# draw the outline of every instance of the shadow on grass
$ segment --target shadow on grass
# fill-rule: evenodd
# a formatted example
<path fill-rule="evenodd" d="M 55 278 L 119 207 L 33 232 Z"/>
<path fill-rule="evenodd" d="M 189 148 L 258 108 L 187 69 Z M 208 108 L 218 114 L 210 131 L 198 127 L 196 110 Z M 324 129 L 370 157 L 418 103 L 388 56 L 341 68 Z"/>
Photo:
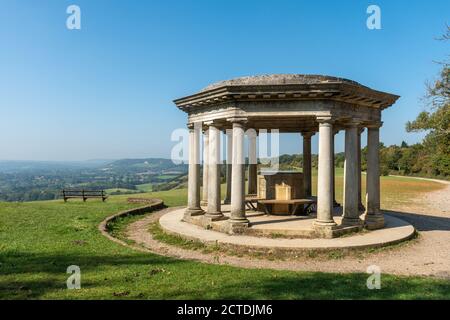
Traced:
<path fill-rule="evenodd" d="M 366 286 L 367 274 L 338 274 L 244 269 L 227 266 L 212 265 L 180 260 L 149 254 L 121 255 L 99 255 L 81 256 L 77 254 L 39 255 L 9 252 L 1 254 L 0 279 L 0 299 L 37 299 L 41 298 L 84 299 L 450 299 L 450 282 L 427 278 L 381 275 L 382 290 L 368 290 Z M 82 290 L 66 290 L 66 267 L 73 264 L 79 265 L 82 272 Z"/>
<path fill-rule="evenodd" d="M 173 258 L 150 254 L 135 254 L 129 255 L 125 254 L 111 255 L 91 255 L 84 253 L 37 254 L 7 251 L 0 253 L 0 299 L 29 298 L 38 298 L 47 293 L 56 290 L 66 289 L 66 279 L 71 275 L 66 273 L 68 267 L 72 265 L 76 265 L 80 267 L 82 276 L 88 274 L 92 277 L 105 276 L 101 280 L 107 280 L 107 278 L 113 278 L 123 274 L 128 274 L 134 270 L 144 270 L 149 273 L 155 268 L 168 267 L 173 265 L 186 263 L 182 260 L 177 260 Z M 83 282 L 83 289 L 87 289 L 101 284 L 89 280 Z"/>
<path fill-rule="evenodd" d="M 381 290 L 368 290 L 366 283 L 368 274 L 340 274 L 318 273 L 311 273 L 300 276 L 291 276 L 279 277 L 261 282 L 256 283 L 249 283 L 247 288 L 241 287 L 239 295 L 243 299 L 250 299 L 255 298 L 254 292 L 257 292 L 257 299 L 263 299 L 267 298 L 274 299 L 450 299 L 450 283 L 435 281 L 428 282 L 418 278 L 417 279 L 391 276 L 382 276 L 381 285 Z M 226 288 L 221 291 L 225 293 L 219 298 L 228 299 L 234 299 L 236 294 L 231 294 L 233 288 Z"/>
<path fill-rule="evenodd" d="M 171 264 L 183 263 L 183 260 L 177 260 L 173 258 L 150 254 L 116 255 L 89 255 L 85 253 L 67 253 L 44 255 L 46 254 L 37 254 L 10 252 L 4 252 L 0 254 L 0 275 L 17 275 L 25 273 L 52 273 L 59 274 L 65 271 L 68 266 L 73 265 L 78 265 L 83 270 L 88 271 L 95 270 L 100 267 L 107 266 L 146 265 Z"/>

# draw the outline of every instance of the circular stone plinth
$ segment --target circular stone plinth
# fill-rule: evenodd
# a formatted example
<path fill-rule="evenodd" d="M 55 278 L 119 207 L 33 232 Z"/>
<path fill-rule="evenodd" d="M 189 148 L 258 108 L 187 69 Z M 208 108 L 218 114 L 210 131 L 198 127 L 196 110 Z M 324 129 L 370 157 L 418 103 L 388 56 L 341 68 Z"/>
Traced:
<path fill-rule="evenodd" d="M 161 217 L 159 221 L 163 230 L 171 234 L 175 234 L 187 239 L 200 241 L 207 244 L 219 244 L 259 249 L 309 250 L 314 249 L 322 250 L 343 249 L 351 249 L 373 247 L 379 247 L 397 243 L 414 237 L 415 230 L 413 226 L 405 221 L 385 214 L 385 228 L 363 233 L 358 233 L 344 237 L 329 239 L 304 239 L 298 238 L 292 239 L 259 237 L 244 235 L 233 235 L 211 230 L 207 230 L 195 225 L 182 221 L 185 209 L 181 208 L 169 212 Z"/>

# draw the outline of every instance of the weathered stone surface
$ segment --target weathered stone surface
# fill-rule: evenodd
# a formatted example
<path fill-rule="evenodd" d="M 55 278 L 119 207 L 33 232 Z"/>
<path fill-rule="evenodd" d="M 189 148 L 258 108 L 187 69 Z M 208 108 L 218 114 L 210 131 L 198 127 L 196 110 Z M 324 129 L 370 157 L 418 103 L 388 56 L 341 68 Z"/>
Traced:
<path fill-rule="evenodd" d="M 206 216 L 210 219 L 219 219 L 223 216 L 221 210 L 220 180 L 220 131 L 213 125 L 215 124 L 210 124 L 209 129 L 209 143 L 208 186 L 208 199 Z"/>
<path fill-rule="evenodd" d="M 200 91 L 208 91 L 222 87 L 233 86 L 244 86 L 267 85 L 277 85 L 300 84 L 311 84 L 334 83 L 346 83 L 358 86 L 363 86 L 357 82 L 343 78 L 321 75 L 293 74 L 268 74 L 266 75 L 248 76 L 217 82 L 210 85 Z"/>
<path fill-rule="evenodd" d="M 244 127 L 242 121 L 233 121 L 233 153 L 232 160 L 231 203 L 231 216 L 230 220 L 231 230 L 233 230 L 233 226 L 239 226 L 244 227 L 248 226 L 248 220 L 245 214 L 245 179 L 244 144 Z"/>
<path fill-rule="evenodd" d="M 200 137 L 200 129 L 192 127 L 189 131 L 189 162 L 188 185 L 188 205 L 184 215 L 191 216 L 200 215 L 204 213 L 200 206 L 200 161 L 199 163 L 200 153 L 199 143 Z"/>
<path fill-rule="evenodd" d="M 345 153 L 344 184 L 344 188 L 343 219 L 342 224 L 346 226 L 358 226 L 362 225 L 362 221 L 359 219 L 358 180 L 358 146 L 357 148 L 358 138 L 357 127 L 358 123 L 352 123 L 347 127 L 345 134 Z"/>
<path fill-rule="evenodd" d="M 336 226 L 336 224 L 333 219 L 333 188 L 332 184 L 333 170 L 333 159 L 334 155 L 332 154 L 333 136 L 333 121 L 328 118 L 321 119 L 319 134 L 319 157 L 318 180 L 318 189 L 317 193 L 318 197 L 317 201 L 317 218 L 314 223 L 315 230 L 322 229 L 326 231 L 330 230 Z"/>

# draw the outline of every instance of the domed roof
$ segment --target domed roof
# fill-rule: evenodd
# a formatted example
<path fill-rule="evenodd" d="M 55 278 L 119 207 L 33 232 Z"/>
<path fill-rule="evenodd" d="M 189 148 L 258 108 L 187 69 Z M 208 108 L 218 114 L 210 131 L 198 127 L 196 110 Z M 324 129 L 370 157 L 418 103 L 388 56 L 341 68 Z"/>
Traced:
<path fill-rule="evenodd" d="M 230 80 L 220 81 L 207 86 L 201 92 L 207 91 L 226 86 L 235 86 L 274 85 L 305 84 L 312 85 L 310 84 L 336 83 L 346 83 L 363 87 L 365 87 L 357 82 L 350 80 L 331 76 L 321 75 L 295 74 L 269 74 L 267 75 L 250 76 L 235 78 Z"/>
<path fill-rule="evenodd" d="M 207 106 L 220 106 L 227 101 L 239 102 L 243 104 L 269 102 L 273 104 L 275 100 L 284 105 L 290 101 L 309 101 L 314 100 L 331 101 L 338 101 L 352 106 L 356 105 L 384 109 L 395 103 L 399 96 L 375 90 L 348 79 L 324 75 L 292 74 L 270 74 L 253 76 L 241 77 L 214 83 L 206 87 L 199 92 L 174 100 L 177 107 L 184 111 L 193 110 L 193 108 L 203 108 Z"/>

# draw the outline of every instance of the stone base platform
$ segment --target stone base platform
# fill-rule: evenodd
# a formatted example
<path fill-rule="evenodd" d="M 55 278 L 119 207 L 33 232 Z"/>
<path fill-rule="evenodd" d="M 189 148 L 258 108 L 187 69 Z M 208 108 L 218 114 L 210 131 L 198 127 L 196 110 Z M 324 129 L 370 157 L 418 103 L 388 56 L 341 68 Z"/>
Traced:
<path fill-rule="evenodd" d="M 184 217 L 183 220 L 190 223 L 203 228 L 219 232 L 240 234 L 267 237 L 302 238 L 322 238 L 327 236 L 318 234 L 313 227 L 313 222 L 316 216 L 269 215 L 258 211 L 247 211 L 246 216 L 249 221 L 250 228 L 241 228 L 240 233 L 235 230 L 231 230 L 228 220 L 230 216 L 230 205 L 222 205 L 222 209 L 223 217 L 215 221 L 205 215 L 198 216 Z M 362 224 L 359 226 L 351 226 L 345 227 L 341 226 L 341 216 L 340 209 L 337 209 L 334 218 L 338 226 L 330 237 L 338 237 L 348 233 L 360 231 L 362 228 Z"/>
<path fill-rule="evenodd" d="M 267 237 L 302 238 L 335 238 L 343 235 L 360 231 L 363 229 L 363 222 L 364 216 L 361 217 L 361 223 L 356 225 L 348 226 L 342 225 L 342 208 L 334 208 L 334 219 L 337 225 L 329 228 L 314 228 L 313 222 L 316 216 L 268 215 L 263 212 L 248 210 L 246 212 L 246 216 L 249 221 L 249 227 L 233 226 L 227 221 L 230 217 L 230 205 L 224 205 L 221 206 L 223 216 L 212 218 L 207 215 L 184 215 L 183 221 L 211 230 L 232 234 L 240 234 Z M 202 209 L 206 212 L 206 207 Z"/>
<path fill-rule="evenodd" d="M 259 212 L 247 212 L 250 225 L 245 234 L 233 235 L 223 232 L 227 227 L 227 220 L 215 221 L 211 223 L 211 229 L 204 229 L 201 217 L 195 217 L 189 222 L 183 221 L 185 208 L 181 208 L 169 212 L 161 217 L 159 222 L 163 230 L 171 234 L 175 234 L 187 239 L 200 241 L 207 244 L 217 244 L 268 249 L 286 249 L 290 250 L 303 249 L 332 249 L 378 247 L 397 243 L 412 238 L 415 232 L 414 227 L 403 220 L 385 214 L 385 228 L 377 230 L 353 233 L 344 237 L 328 239 L 314 238 L 315 234 L 312 224 L 314 217 L 286 216 L 269 216 Z M 225 216 L 230 215 L 227 206 L 223 206 Z M 335 221 L 340 225 L 340 216 L 335 216 Z M 356 227 L 352 227 L 343 232 L 350 232 Z"/>

